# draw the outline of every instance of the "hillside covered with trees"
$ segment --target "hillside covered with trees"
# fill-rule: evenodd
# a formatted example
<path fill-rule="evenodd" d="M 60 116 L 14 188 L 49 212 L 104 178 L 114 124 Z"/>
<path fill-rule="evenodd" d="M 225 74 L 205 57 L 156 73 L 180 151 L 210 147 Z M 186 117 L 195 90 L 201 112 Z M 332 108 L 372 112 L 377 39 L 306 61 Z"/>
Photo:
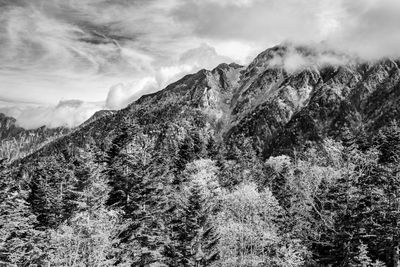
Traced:
<path fill-rule="evenodd" d="M 400 61 L 388 59 L 374 62 L 362 62 L 353 58 L 345 64 L 315 64 L 289 71 L 277 58 L 284 60 L 294 52 L 314 63 L 320 56 L 339 56 L 329 51 L 316 51 L 308 47 L 277 46 L 264 51 L 248 66 L 222 64 L 210 71 L 204 70 L 187 76 L 156 93 L 143 96 L 125 109 L 92 119 L 73 131 L 10 163 L 4 158 L 0 172 L 0 265 L 9 266 L 188 266 L 382 266 L 397 267 L 400 260 L 400 128 L 398 124 L 400 100 Z"/>

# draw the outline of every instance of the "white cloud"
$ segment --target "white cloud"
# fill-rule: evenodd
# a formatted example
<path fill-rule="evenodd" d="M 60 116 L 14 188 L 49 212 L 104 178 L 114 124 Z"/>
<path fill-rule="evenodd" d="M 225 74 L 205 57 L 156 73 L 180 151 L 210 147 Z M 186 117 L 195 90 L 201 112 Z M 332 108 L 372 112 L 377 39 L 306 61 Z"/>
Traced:
<path fill-rule="evenodd" d="M 307 68 L 322 67 L 328 65 L 332 65 L 334 66 L 348 64 L 355 59 L 343 54 L 337 53 L 324 46 L 320 45 L 309 46 L 305 47 L 292 45 L 294 44 L 287 43 L 285 46 L 287 50 L 281 55 L 276 53 L 273 58 L 268 61 L 268 67 L 281 67 L 286 69 L 290 73 L 291 73 Z"/>
<path fill-rule="evenodd" d="M 231 5 L 240 7 L 244 7 L 253 5 L 256 1 L 262 1 L 260 0 L 205 0 L 203 1 L 207 2 L 220 5 L 223 6 L 227 6 Z"/>
<path fill-rule="evenodd" d="M 365 58 L 388 56 L 400 56 L 400 27 L 400 2 L 396 0 L 289 0 L 248 1 L 245 5 L 229 4 L 220 4 L 212 0 L 207 1 L 185 0 L 174 11 L 175 18 L 182 23 L 189 25 L 193 35 L 222 42 L 233 41 L 243 43 L 251 42 L 260 45 L 264 49 L 288 40 L 303 43 L 323 42 L 335 48 L 358 54 Z"/>
<path fill-rule="evenodd" d="M 160 88 L 164 88 L 165 87 L 169 84 L 176 81 L 180 78 L 184 76 L 186 74 L 190 73 L 194 70 L 194 66 L 188 65 L 182 64 L 184 65 L 173 65 L 162 67 L 156 72 L 156 76 L 155 76 Z"/>
<path fill-rule="evenodd" d="M 132 102 L 140 97 L 141 95 L 150 93 L 155 91 L 159 88 L 155 79 L 151 77 L 147 77 L 140 80 L 126 84 L 117 84 L 111 87 L 108 93 L 105 107 L 109 109 L 120 109 L 125 107 Z"/>
<path fill-rule="evenodd" d="M 356 0 L 350 1 L 340 0 L 342 11 L 337 20 L 339 25 L 331 34 L 327 39 L 327 43 L 330 43 L 333 47 L 354 53 L 366 59 L 373 59 L 387 56 L 396 57 L 400 57 L 400 2 L 396 0 Z"/>
<path fill-rule="evenodd" d="M 28 129 L 37 128 L 45 125 L 51 128 L 63 126 L 66 127 L 73 127 L 82 123 L 90 117 L 97 111 L 103 107 L 103 103 L 95 103 L 85 102 L 78 100 L 69 100 L 67 101 L 60 101 L 57 106 L 40 106 L 36 105 L 18 106 L 9 105 L 5 107 L 0 107 L 0 112 L 13 117 L 17 118 L 17 124 L 24 128 Z"/>
<path fill-rule="evenodd" d="M 224 40 L 208 40 L 208 41 L 212 47 L 215 47 L 216 52 L 221 55 L 232 59 L 236 63 L 245 65 L 250 63 L 259 52 L 265 50 L 267 47 L 258 43 L 254 42 L 250 40 L 246 41 Z"/>
<path fill-rule="evenodd" d="M 141 95 L 151 93 L 165 87 L 169 84 L 176 81 L 184 76 L 184 75 L 195 72 L 203 68 L 212 69 L 221 63 L 226 62 L 230 63 L 233 59 L 219 55 L 214 48 L 206 44 L 203 44 L 198 47 L 190 49 L 182 53 L 176 61 L 171 61 L 170 65 L 163 66 L 155 69 L 152 76 L 145 77 L 129 83 L 120 83 L 110 88 L 106 101 L 106 107 L 112 109 L 118 109 L 123 108 L 141 96 Z"/>
<path fill-rule="evenodd" d="M 213 68 L 220 63 L 224 61 L 231 61 L 229 58 L 221 56 L 210 46 L 204 44 L 188 50 L 184 52 L 175 60 L 171 60 L 170 64 L 160 67 L 152 69 L 147 76 L 141 77 L 125 77 L 125 82 L 118 83 L 118 77 L 106 79 L 102 77 L 98 81 L 94 75 L 92 80 L 83 80 L 78 76 L 65 77 L 56 79 L 59 83 L 59 89 L 68 90 L 68 87 L 72 87 L 78 90 L 85 90 L 85 85 L 91 88 L 104 86 L 109 88 L 105 101 L 101 101 L 93 103 L 89 101 L 73 100 L 67 100 L 61 101 L 56 105 L 49 104 L 45 105 L 39 103 L 30 105 L 13 103 L 4 106 L 0 108 L 0 112 L 15 117 L 20 125 L 26 128 L 33 128 L 45 125 L 49 127 L 56 127 L 61 126 L 74 127 L 83 122 L 91 116 L 98 110 L 103 109 L 120 109 L 125 107 L 143 95 L 154 92 L 161 89 L 189 73 L 195 72 L 203 68 Z M 22 91 L 33 85 L 43 87 L 33 88 L 31 96 L 29 91 L 25 94 L 25 98 L 20 98 L 20 100 L 33 100 L 48 99 L 52 94 L 55 88 L 49 88 L 53 83 L 55 78 L 50 76 L 28 75 L 24 78 L 26 82 L 21 86 L 14 73 L 4 73 L 5 75 L 0 78 L 0 82 L 4 82 L 8 87 L 18 88 L 20 85 Z M 38 77 L 42 78 L 40 83 L 34 83 L 34 79 Z M 18 98 L 18 93 L 9 95 L 12 98 Z M 102 93 L 98 99 L 103 100 L 106 94 Z M 93 90 L 88 92 L 94 94 Z"/>

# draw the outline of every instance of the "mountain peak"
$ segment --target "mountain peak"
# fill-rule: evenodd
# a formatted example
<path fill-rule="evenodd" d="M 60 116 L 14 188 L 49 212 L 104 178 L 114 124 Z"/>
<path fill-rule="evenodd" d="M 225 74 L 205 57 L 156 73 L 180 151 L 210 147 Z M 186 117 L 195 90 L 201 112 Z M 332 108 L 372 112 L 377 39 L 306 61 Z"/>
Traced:
<path fill-rule="evenodd" d="M 232 63 L 223 63 L 210 70 L 203 69 L 195 73 L 187 75 L 160 91 L 143 96 L 123 110 L 109 113 L 106 117 L 103 113 L 78 128 L 74 135 L 96 129 L 96 138 L 109 133 L 98 133 L 104 128 L 112 132 L 117 128 L 111 124 L 119 124 L 128 117 L 142 125 L 161 122 L 165 123 L 187 113 L 194 112 L 212 117 L 221 125 L 216 130 L 228 140 L 235 140 L 239 138 L 254 138 L 263 151 L 269 151 L 273 148 L 298 144 L 298 138 L 308 138 L 310 129 L 303 129 L 304 118 L 310 118 L 319 132 L 312 135 L 329 136 L 336 136 L 343 125 L 357 125 L 364 124 L 371 129 L 376 129 L 399 114 L 395 107 L 400 98 L 395 88 L 400 79 L 400 73 L 397 61 L 389 59 L 376 62 L 360 62 L 349 56 L 319 47 L 289 44 L 285 43 L 268 49 L 258 55 L 247 67 Z M 288 139 L 289 132 L 295 136 Z M 95 126 L 85 127 L 93 122 Z"/>

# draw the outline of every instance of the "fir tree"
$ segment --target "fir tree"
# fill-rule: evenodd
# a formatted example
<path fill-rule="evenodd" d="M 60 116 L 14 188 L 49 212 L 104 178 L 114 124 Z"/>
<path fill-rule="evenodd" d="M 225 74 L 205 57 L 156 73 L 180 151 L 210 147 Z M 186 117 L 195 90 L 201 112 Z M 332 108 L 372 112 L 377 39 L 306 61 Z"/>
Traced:
<path fill-rule="evenodd" d="M 379 131 L 378 135 L 374 139 L 374 144 L 381 153 L 380 158 L 380 162 L 384 164 L 389 163 L 393 163 L 399 160 L 400 156 L 400 128 L 396 121 L 392 121 L 389 126 L 385 127 Z"/>
<path fill-rule="evenodd" d="M 195 156 L 195 147 L 193 139 L 189 136 L 187 136 L 182 142 L 179 147 L 179 149 L 175 165 L 177 170 L 177 174 L 180 174 L 185 168 L 187 163 L 191 161 Z"/>
<path fill-rule="evenodd" d="M 145 135 L 141 133 L 136 133 L 133 139 L 123 146 L 121 140 L 116 139 L 108 154 L 105 175 L 110 181 L 111 192 L 108 200 L 108 204 L 118 207 L 123 211 L 123 218 L 124 222 L 120 225 L 119 242 L 118 246 L 121 251 L 121 258 L 129 259 L 136 266 L 145 266 L 160 261 L 162 257 L 161 254 L 163 247 L 164 224 L 162 218 L 162 207 L 166 201 L 164 192 L 166 191 L 167 185 L 163 184 L 165 172 L 159 173 L 163 168 L 158 169 L 154 168 L 153 164 L 160 163 L 160 159 L 155 154 L 155 158 L 148 158 L 149 154 L 146 151 L 146 147 L 151 146 L 151 140 Z M 129 138 L 125 135 L 124 139 Z"/>
<path fill-rule="evenodd" d="M 214 262 L 219 259 L 219 252 L 217 249 L 219 238 L 215 230 L 210 221 L 211 208 L 208 204 L 209 202 L 204 198 L 200 184 L 194 183 L 190 188 L 187 198 L 178 202 L 175 211 L 175 217 L 171 222 L 169 227 L 170 233 L 170 241 L 165 251 L 166 263 L 170 266 L 209 266 Z"/>
<path fill-rule="evenodd" d="M 10 178 L 10 173 L 5 165 L 2 164 L 0 172 L 0 259 L 0 265 L 11 266 L 29 266 L 32 264 L 40 264 L 43 258 L 45 251 L 45 241 L 46 237 L 43 232 L 36 230 L 37 222 L 36 217 L 33 213 L 28 202 L 26 200 L 27 193 L 13 183 Z"/>
<path fill-rule="evenodd" d="M 206 147 L 207 153 L 208 158 L 214 159 L 215 160 L 219 154 L 219 149 L 218 144 L 215 139 L 214 137 L 210 137 L 208 140 Z"/>
<path fill-rule="evenodd" d="M 119 236 L 121 243 L 121 248 L 127 252 L 132 261 L 135 266 L 146 266 L 151 263 L 160 262 L 162 259 L 162 252 L 164 241 L 164 223 L 162 209 L 166 201 L 164 194 L 165 189 L 150 172 L 132 177 L 133 183 L 129 193 L 129 199 L 123 217 L 126 221 Z"/>
<path fill-rule="evenodd" d="M 73 215 L 55 230 L 50 230 L 51 240 L 50 244 L 51 248 L 48 258 L 48 263 L 52 266 L 113 266 L 115 261 L 114 244 L 113 238 L 116 234 L 116 227 L 118 216 L 118 212 L 108 209 L 105 205 L 109 189 L 105 180 L 100 174 L 101 168 L 98 162 L 92 162 L 88 154 L 81 160 L 85 162 L 80 168 L 77 182 L 71 192 L 75 197 L 71 204 L 74 204 L 75 209 Z"/>
<path fill-rule="evenodd" d="M 127 178 L 127 173 L 126 173 L 128 169 L 126 165 L 127 161 L 127 157 L 123 150 L 128 138 L 128 132 L 127 128 L 123 128 L 121 134 L 116 137 L 113 141 L 110 148 L 107 152 L 105 158 L 105 169 L 103 172 L 106 177 L 107 177 L 110 188 L 109 197 L 107 201 L 107 205 L 113 205 L 122 206 L 126 205 L 127 201 L 127 191 L 128 181 L 124 180 Z"/>

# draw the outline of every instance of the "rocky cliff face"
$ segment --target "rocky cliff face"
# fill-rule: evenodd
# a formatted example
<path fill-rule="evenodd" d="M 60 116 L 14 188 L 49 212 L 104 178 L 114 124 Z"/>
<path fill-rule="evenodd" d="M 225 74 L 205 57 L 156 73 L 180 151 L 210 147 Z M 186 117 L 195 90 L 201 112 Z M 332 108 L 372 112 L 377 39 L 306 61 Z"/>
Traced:
<path fill-rule="evenodd" d="M 52 140 L 57 137 L 60 137 L 64 135 L 69 132 L 69 129 L 61 127 L 52 129 L 47 128 L 43 126 L 39 128 L 27 130 L 21 127 L 16 124 L 16 119 L 5 115 L 0 112 L 0 158 L 5 158 L 11 160 L 25 155 L 30 152 L 34 151 L 44 143 Z"/>
<path fill-rule="evenodd" d="M 261 157 L 267 157 L 272 154 L 289 152 L 310 142 L 317 142 L 328 136 L 339 139 L 344 128 L 350 128 L 354 133 L 367 132 L 374 132 L 392 120 L 400 118 L 400 64 L 399 60 L 385 59 L 374 62 L 368 62 L 327 51 L 318 51 L 309 47 L 277 46 L 263 52 L 246 68 L 235 64 L 222 64 L 210 71 L 204 70 L 187 76 L 156 93 L 144 96 L 124 109 L 117 112 L 107 112 L 91 119 L 72 133 L 48 145 L 22 162 L 30 162 L 32 158 L 58 154 L 61 148 L 76 147 L 84 148 L 89 141 L 104 150 L 127 122 L 147 135 L 162 141 L 165 136 L 177 143 L 191 133 L 197 132 L 205 139 L 214 138 L 227 143 L 239 144 L 249 140 Z"/>
<path fill-rule="evenodd" d="M 24 129 L 16 126 L 16 122 L 15 118 L 9 117 L 1 113 L 0 114 L 0 138 L 1 140 L 15 136 L 22 132 Z"/>
<path fill-rule="evenodd" d="M 9 117 L 1 113 L 0 114 L 0 141 L 14 138 L 17 139 L 21 138 L 23 136 L 40 136 L 44 138 L 50 137 L 56 135 L 61 135 L 66 133 L 69 131 L 67 128 L 61 127 L 51 129 L 44 126 L 40 127 L 36 129 L 30 129 L 28 130 L 21 127 L 16 124 L 16 119 L 12 117 Z"/>
<path fill-rule="evenodd" d="M 375 62 L 366 62 L 356 59 L 347 58 L 347 64 L 321 62 L 321 57 L 329 55 L 337 57 L 331 51 L 321 55 L 314 55 L 305 48 L 295 48 L 301 57 L 310 59 L 310 64 L 306 64 L 294 70 L 288 70 L 285 64 L 275 63 L 275 57 L 283 58 L 290 57 L 288 48 L 278 46 L 262 53 L 248 67 L 245 71 L 231 108 L 233 116 L 232 126 L 227 134 L 227 138 L 236 142 L 244 137 L 251 138 L 254 144 L 264 156 L 289 150 L 302 145 L 307 141 L 319 141 L 328 136 L 339 138 L 344 127 L 349 128 L 355 133 L 362 131 L 373 132 L 386 125 L 392 120 L 399 118 L 399 61 L 385 59 Z"/>

